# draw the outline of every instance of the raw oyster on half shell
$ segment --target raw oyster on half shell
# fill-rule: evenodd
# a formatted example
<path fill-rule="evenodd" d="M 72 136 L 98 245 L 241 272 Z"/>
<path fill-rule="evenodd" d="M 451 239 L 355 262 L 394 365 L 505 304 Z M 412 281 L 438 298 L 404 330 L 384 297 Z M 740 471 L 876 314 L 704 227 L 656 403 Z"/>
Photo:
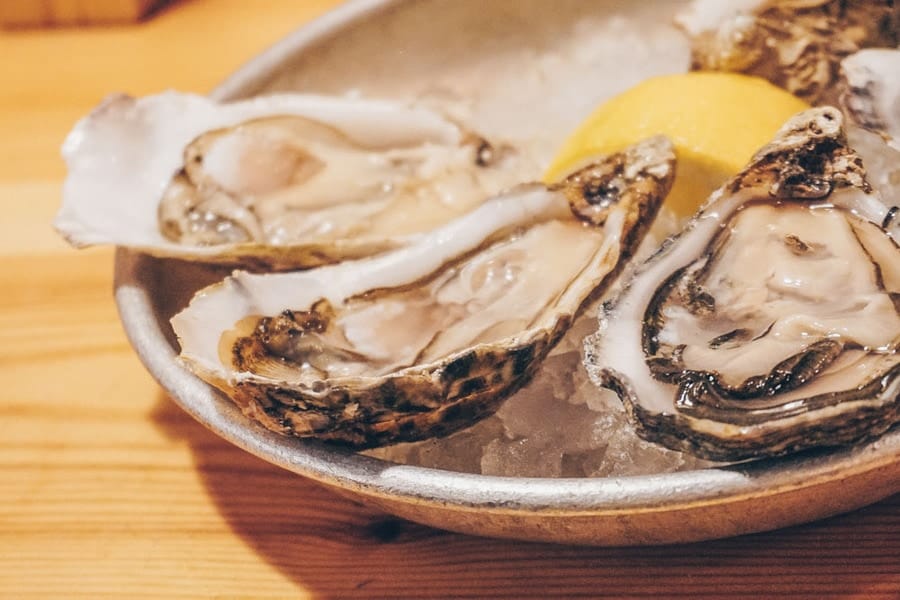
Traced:
<path fill-rule="evenodd" d="M 860 159 L 845 141 L 840 111 L 827 107 L 804 112 L 789 121 L 770 144 L 758 152 L 747 168 L 719 189 L 680 235 L 670 240 L 636 272 L 619 297 L 603 307 L 599 332 L 585 340 L 586 365 L 595 383 L 618 393 L 641 437 L 712 460 L 739 460 L 854 442 L 883 433 L 900 419 L 900 249 L 888 229 L 896 234 L 895 209 L 885 206 L 869 186 Z"/>
<path fill-rule="evenodd" d="M 75 126 L 62 149 L 69 169 L 62 206 L 54 226 L 76 246 L 107 243 L 134 247 L 151 254 L 279 269 L 315 266 L 390 250 L 466 212 L 494 194 L 522 179 L 513 169 L 496 166 L 512 158 L 503 150 L 432 112 L 383 101 L 286 93 L 221 104 L 200 96 L 170 92 L 138 99 L 125 96 L 113 96 Z"/>
<path fill-rule="evenodd" d="M 900 41 L 900 3 L 888 0 L 695 0 L 675 21 L 692 37 L 692 68 L 696 70 L 730 71 L 760 76 L 813 104 L 836 99 L 829 97 L 837 81 L 841 60 L 861 49 L 872 47 L 896 47 Z"/>
<path fill-rule="evenodd" d="M 198 294 L 171 322 L 181 345 L 181 360 L 203 379 L 225 392 L 251 417 L 282 434 L 337 440 L 361 448 L 448 434 L 492 413 L 503 399 L 524 385 L 568 328 L 582 306 L 603 291 L 643 238 L 674 178 L 674 148 L 666 138 L 656 137 L 586 166 L 555 185 L 527 184 L 496 196 L 469 213 L 442 226 L 407 247 L 374 257 L 301 272 L 257 275 L 240 272 Z"/>

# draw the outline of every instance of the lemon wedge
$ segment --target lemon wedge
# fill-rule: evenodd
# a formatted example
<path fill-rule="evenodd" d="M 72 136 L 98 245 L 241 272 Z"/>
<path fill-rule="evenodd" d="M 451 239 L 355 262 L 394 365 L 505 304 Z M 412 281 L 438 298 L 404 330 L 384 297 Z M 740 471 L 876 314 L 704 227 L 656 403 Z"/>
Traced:
<path fill-rule="evenodd" d="M 629 145 L 654 134 L 666 134 L 674 143 L 678 162 L 675 183 L 664 205 L 683 217 L 693 214 L 715 188 L 740 170 L 758 149 L 768 142 L 789 117 L 810 107 L 805 102 L 760 78 L 738 74 L 697 72 L 657 77 L 647 80 L 602 104 L 571 134 L 545 173 L 544 181 L 549 183 L 557 181 L 579 166 L 590 156 L 620 151 Z"/>

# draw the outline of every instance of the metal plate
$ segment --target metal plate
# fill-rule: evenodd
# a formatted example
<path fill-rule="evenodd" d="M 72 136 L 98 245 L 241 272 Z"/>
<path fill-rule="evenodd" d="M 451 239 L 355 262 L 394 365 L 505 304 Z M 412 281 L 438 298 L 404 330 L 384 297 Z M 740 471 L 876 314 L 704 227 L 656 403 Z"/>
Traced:
<path fill-rule="evenodd" d="M 611 545 L 661 544 L 717 538 L 782 527 L 848 511 L 900 492 L 900 429 L 867 444 L 727 467 L 650 476 L 586 479 L 498 478 L 391 464 L 312 441 L 290 439 L 271 433 L 245 418 L 232 403 L 177 364 L 175 344 L 168 318 L 186 304 L 193 292 L 227 273 L 180 261 L 156 259 L 121 248 L 116 255 L 115 298 L 129 339 L 149 371 L 183 409 L 223 438 L 261 458 L 406 518 L 433 526 L 477 535 L 584 544 Z M 538 0 L 423 0 L 404 2 L 361 0 L 346 4 L 281 41 L 222 84 L 212 95 L 220 99 L 245 97 L 267 90 L 294 89 L 344 93 L 365 70 L 369 88 L 403 97 L 428 83 L 416 78 L 442 64 L 444 74 L 477 83 L 477 58 L 521 44 L 544 45 L 582 14 L 615 16 L 630 3 L 604 0 L 575 0 L 549 3 Z M 384 51 L 375 53 L 366 47 L 380 41 Z"/>

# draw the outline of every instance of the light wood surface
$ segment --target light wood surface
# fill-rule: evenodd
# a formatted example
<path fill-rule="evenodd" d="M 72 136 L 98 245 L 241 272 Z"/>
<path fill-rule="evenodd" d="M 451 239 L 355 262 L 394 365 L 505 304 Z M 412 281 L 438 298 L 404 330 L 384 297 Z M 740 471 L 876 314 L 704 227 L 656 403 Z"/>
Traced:
<path fill-rule="evenodd" d="M 587 549 L 471 538 L 406 523 L 350 501 L 248 455 L 215 437 L 176 408 L 145 371 L 122 334 L 112 299 L 112 252 L 108 249 L 72 251 L 50 229 L 64 171 L 57 149 L 71 124 L 111 90 L 147 94 L 171 87 L 203 93 L 259 50 L 336 3 L 332 0 L 195 0 L 177 3 L 138 27 L 0 33 L 0 333 L 0 596 L 5 598 L 186 597 L 541 597 L 592 596 L 775 597 L 789 594 L 805 597 L 900 598 L 900 495 L 852 514 L 776 532 L 682 547 L 619 549 Z"/>
<path fill-rule="evenodd" d="M 12 27 L 32 27 L 83 24 L 121 23 L 136 22 L 147 14 L 155 7 L 161 5 L 164 0 L 7 0 L 0 3 L 0 25 Z"/>

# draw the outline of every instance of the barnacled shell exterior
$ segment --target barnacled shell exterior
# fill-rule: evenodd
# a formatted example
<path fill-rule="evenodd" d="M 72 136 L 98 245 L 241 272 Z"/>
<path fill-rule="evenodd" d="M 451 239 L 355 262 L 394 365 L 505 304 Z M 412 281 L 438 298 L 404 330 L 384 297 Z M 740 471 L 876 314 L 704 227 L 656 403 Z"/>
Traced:
<path fill-rule="evenodd" d="M 402 377 L 380 378 L 367 387 L 334 386 L 321 396 L 300 392 L 294 387 L 274 385 L 237 384 L 232 399 L 250 417 L 280 434 L 339 441 L 360 449 L 445 435 L 471 425 L 496 411 L 502 401 L 529 382 L 549 351 L 561 338 L 570 325 L 570 318 L 558 320 L 553 330 L 544 331 L 516 346 L 482 345 L 444 364 L 433 365 Z"/>
<path fill-rule="evenodd" d="M 694 35 L 692 50 L 692 69 L 736 72 L 763 77 L 812 104 L 836 101 L 830 94 L 838 78 L 840 61 L 864 47 L 896 47 L 900 41 L 900 4 L 889 0 L 856 1 L 836 0 L 769 0 L 761 2 L 751 10 L 733 15 Z"/>
<path fill-rule="evenodd" d="M 681 290 L 682 283 L 714 261 L 721 247 L 717 244 L 734 215 L 755 204 L 790 208 L 833 204 L 890 240 L 889 227 L 896 210 L 883 204 L 869 186 L 861 160 L 845 140 L 841 112 L 831 107 L 808 110 L 788 121 L 773 141 L 756 154 L 748 167 L 719 189 L 691 222 L 636 271 L 619 295 L 602 308 L 599 331 L 585 340 L 585 365 L 594 383 L 618 394 L 638 433 L 646 439 L 711 460 L 732 461 L 779 455 L 815 447 L 853 443 L 879 435 L 900 421 L 900 367 L 895 360 L 864 386 L 809 396 L 805 368 L 819 374 L 814 359 L 833 360 L 834 356 L 824 356 L 844 344 L 826 338 L 791 357 L 806 361 L 795 365 L 784 361 L 770 371 L 743 382 L 771 386 L 758 392 L 726 385 L 718 373 L 700 364 L 688 367 L 681 362 L 684 340 L 662 337 L 665 319 L 673 317 L 660 302 L 669 294 L 684 294 L 697 303 L 697 314 L 708 308 L 710 319 L 716 319 L 717 301 L 702 288 Z M 797 391 L 796 400 L 779 400 L 782 390 Z M 870 255 L 878 285 L 883 285 L 879 265 Z M 897 310 L 896 294 L 888 290 Z M 895 240 L 885 244 L 897 251 Z M 878 260 L 892 260 L 890 252 Z M 896 352 L 895 342 L 885 351 Z"/>
<path fill-rule="evenodd" d="M 551 195 L 568 223 L 573 221 L 569 208 L 588 230 L 596 228 L 600 244 L 567 289 L 559 291 L 561 302 L 520 332 L 458 349 L 435 359 L 377 375 L 368 373 L 339 377 L 322 376 L 311 382 L 298 381 L 293 370 L 297 365 L 272 354 L 264 320 L 255 306 L 235 317 L 258 319 L 252 333 L 227 344 L 232 356 L 222 358 L 222 338 L 216 335 L 215 349 L 191 339 L 235 325 L 234 316 L 225 317 L 219 325 L 210 325 L 211 312 L 204 300 L 233 293 L 252 298 L 264 293 L 261 282 L 282 282 L 289 276 L 292 288 L 303 283 L 306 296 L 317 297 L 319 286 L 338 277 L 358 281 L 360 269 L 379 274 L 386 265 L 423 261 L 418 245 L 379 257 L 295 274 L 250 275 L 237 273 L 223 283 L 200 292 L 193 303 L 172 321 L 182 347 L 182 361 L 203 379 L 224 391 L 247 415 L 280 434 L 336 441 L 361 449 L 449 434 L 472 424 L 496 411 L 502 401 L 527 383 L 583 307 L 608 288 L 643 239 L 674 179 L 675 151 L 669 140 L 652 138 L 622 153 L 602 158 L 602 164 L 591 164 L 550 188 L 537 184 L 525 186 L 526 192 Z M 333 304 L 396 286 L 355 288 Z M 501 198 L 517 214 L 524 211 L 522 200 L 513 190 Z M 595 212 L 583 196 L 597 193 L 607 204 Z M 518 228 L 505 223 L 489 237 L 515 235 Z M 303 314 L 311 319 L 303 323 L 316 326 L 312 319 L 319 316 L 318 302 Z M 407 289 L 434 276 L 433 272 L 401 286 Z M 275 363 L 278 373 L 263 372 L 263 365 Z M 438 231 L 431 236 L 442 240 L 447 234 Z M 321 319 L 328 320 L 328 309 L 322 309 Z M 539 250 L 532 260 L 540 260 Z M 278 303 L 291 302 L 280 297 Z M 490 208 L 490 200 L 481 210 Z"/>
<path fill-rule="evenodd" d="M 861 127 L 879 135 L 894 150 L 900 151 L 900 49 L 886 49 L 880 48 L 861 51 L 848 57 L 841 63 L 840 102 L 842 107 L 851 120 Z"/>

